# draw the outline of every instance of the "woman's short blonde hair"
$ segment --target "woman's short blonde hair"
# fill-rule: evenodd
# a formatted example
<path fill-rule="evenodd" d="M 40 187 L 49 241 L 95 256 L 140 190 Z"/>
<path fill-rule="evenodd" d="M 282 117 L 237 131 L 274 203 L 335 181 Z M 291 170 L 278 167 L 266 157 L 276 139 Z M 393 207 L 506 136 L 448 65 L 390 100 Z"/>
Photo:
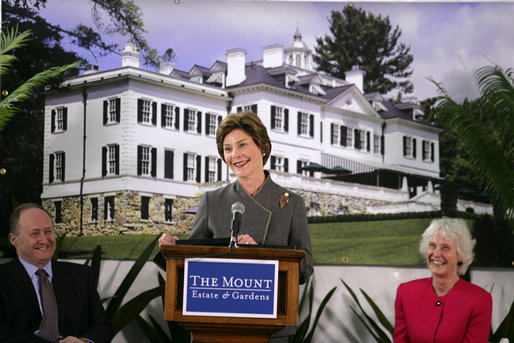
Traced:
<path fill-rule="evenodd" d="M 248 134 L 263 153 L 263 165 L 265 165 L 270 156 L 271 148 L 271 141 L 268 135 L 266 128 L 258 116 L 258 115 L 251 111 L 243 111 L 238 113 L 232 113 L 222 120 L 217 130 L 216 139 L 218 152 L 221 158 L 225 161 L 224 156 L 224 150 L 223 143 L 226 136 L 234 130 L 239 129 L 243 130 Z"/>
<path fill-rule="evenodd" d="M 475 245 L 475 240 L 471 238 L 471 235 L 465 222 L 463 219 L 455 218 L 444 218 L 440 219 L 434 219 L 426 229 L 422 235 L 419 248 L 419 251 L 425 258 L 428 247 L 429 241 L 433 239 L 437 234 L 441 234 L 445 239 L 454 241 L 457 247 L 458 259 L 458 275 L 464 275 L 472 261 L 474 256 L 473 250 Z"/>

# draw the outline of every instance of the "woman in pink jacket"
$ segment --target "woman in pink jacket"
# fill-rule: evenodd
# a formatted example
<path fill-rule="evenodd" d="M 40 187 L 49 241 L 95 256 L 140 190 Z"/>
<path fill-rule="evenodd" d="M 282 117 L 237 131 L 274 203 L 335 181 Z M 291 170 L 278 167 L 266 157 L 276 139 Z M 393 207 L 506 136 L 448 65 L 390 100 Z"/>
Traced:
<path fill-rule="evenodd" d="M 465 222 L 461 219 L 444 218 L 433 220 L 422 236 L 419 251 L 425 258 L 432 277 L 410 281 L 402 284 L 398 287 L 395 303 L 395 325 L 393 338 L 395 343 L 405 342 L 420 343 L 428 342 L 439 343 L 484 343 L 488 342 L 491 322 L 492 302 L 491 295 L 483 289 L 460 278 L 465 273 L 473 258 L 474 241 L 471 237 Z"/>

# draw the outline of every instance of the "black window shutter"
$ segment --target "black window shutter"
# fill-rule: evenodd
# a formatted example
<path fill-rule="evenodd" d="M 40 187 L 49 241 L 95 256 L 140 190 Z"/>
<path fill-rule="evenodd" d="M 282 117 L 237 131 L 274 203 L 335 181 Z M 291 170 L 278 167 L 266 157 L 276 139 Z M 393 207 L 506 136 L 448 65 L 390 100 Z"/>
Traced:
<path fill-rule="evenodd" d="M 222 116 L 220 114 L 217 118 L 218 126 L 218 128 L 222 120 Z"/>
<path fill-rule="evenodd" d="M 255 113 L 255 114 L 259 114 L 257 112 L 257 108 L 258 110 L 257 104 L 253 104 L 252 106 L 251 104 L 251 111 Z"/>
<path fill-rule="evenodd" d="M 103 102 L 103 124 L 105 125 L 107 123 L 108 119 L 108 102 L 109 101 L 105 100 Z"/>
<path fill-rule="evenodd" d="M 222 177 L 222 165 L 221 161 L 222 161 L 221 159 L 217 159 L 217 180 L 220 181 L 221 181 Z"/>
<path fill-rule="evenodd" d="M 166 127 L 166 106 L 168 105 L 162 104 L 161 105 L 161 127 Z"/>
<path fill-rule="evenodd" d="M 413 157 L 416 158 L 416 139 L 414 139 L 416 138 L 412 139 L 412 147 Z"/>
<path fill-rule="evenodd" d="M 403 156 L 406 156 L 407 154 L 407 137 L 405 136 L 403 136 Z"/>
<path fill-rule="evenodd" d="M 339 144 L 342 146 L 347 146 L 347 127 L 345 126 L 340 126 L 340 140 Z"/>
<path fill-rule="evenodd" d="M 276 157 L 272 155 L 271 157 L 270 155 L 270 168 L 271 170 L 275 170 L 276 168 Z"/>
<path fill-rule="evenodd" d="M 310 137 L 314 137 L 314 115 L 310 114 L 312 115 L 309 115 L 309 133 Z"/>
<path fill-rule="evenodd" d="M 142 122 L 142 115 L 143 101 L 142 99 L 138 99 L 138 108 L 137 119 L 138 123 Z"/>
<path fill-rule="evenodd" d="M 202 112 L 198 111 L 197 114 L 197 133 L 201 134 L 202 126 Z"/>
<path fill-rule="evenodd" d="M 154 126 L 156 126 L 157 120 L 157 104 L 156 102 L 152 102 L 152 116 L 151 121 Z"/>
<path fill-rule="evenodd" d="M 323 140 L 323 122 L 320 121 L 320 141 L 322 144 Z"/>
<path fill-rule="evenodd" d="M 183 128 L 184 132 L 187 132 L 188 130 L 188 119 L 189 111 L 188 109 L 184 109 L 184 114 L 183 118 L 184 118 Z"/>
<path fill-rule="evenodd" d="M 288 173 L 286 172 L 288 172 L 288 167 L 289 163 L 288 162 L 288 158 L 284 158 L 284 172 Z"/>
<path fill-rule="evenodd" d="M 119 175 L 120 155 L 119 152 L 120 147 L 119 145 L 115 145 L 115 171 L 116 175 Z"/>
<path fill-rule="evenodd" d="M 122 99 L 118 98 L 116 100 L 116 122 L 118 123 L 120 122 L 121 114 L 121 100 Z"/>
<path fill-rule="evenodd" d="M 356 129 L 354 129 L 354 146 L 355 148 L 360 150 L 361 149 L 360 136 L 360 130 Z"/>
<path fill-rule="evenodd" d="M 287 132 L 288 132 L 289 115 L 288 117 L 289 112 L 287 108 L 285 109 L 284 110 L 284 131 Z"/>
<path fill-rule="evenodd" d="M 157 157 L 157 150 L 156 148 L 152 148 L 151 151 L 151 175 L 152 177 L 156 177 L 156 173 Z"/>
<path fill-rule="evenodd" d="M 187 169 L 188 155 L 189 154 L 185 153 L 183 155 L 183 181 L 187 181 Z"/>
<path fill-rule="evenodd" d="M 272 105 L 271 106 L 271 126 L 270 124 L 271 129 L 275 129 L 275 125 L 276 111 L 276 107 Z"/>
<path fill-rule="evenodd" d="M 380 149 L 381 155 L 384 155 L 385 153 L 385 140 L 384 135 L 381 135 L 380 140 Z"/>
<path fill-rule="evenodd" d="M 300 135 L 301 133 L 301 112 L 298 111 L 297 114 L 297 135 Z"/>
<path fill-rule="evenodd" d="M 335 124 L 332 123 L 331 126 L 330 136 L 331 144 L 334 144 L 334 138 Z"/>
<path fill-rule="evenodd" d="M 366 150 L 369 151 L 370 151 L 370 132 L 368 132 L 370 131 L 366 132 Z"/>
<path fill-rule="evenodd" d="M 55 132 L 55 124 L 56 110 L 52 110 L 51 113 L 51 133 Z"/>
<path fill-rule="evenodd" d="M 238 114 L 239 113 L 242 112 L 242 106 L 237 106 L 236 110 Z"/>
<path fill-rule="evenodd" d="M 62 153 L 61 165 L 62 167 L 62 177 L 61 181 L 64 182 L 65 180 L 65 153 Z"/>
<path fill-rule="evenodd" d="M 196 180 L 199 184 L 201 181 L 201 156 L 199 155 L 197 155 L 196 160 Z"/>
<path fill-rule="evenodd" d="M 50 154 L 49 157 L 49 181 L 51 184 L 54 180 L 54 154 Z"/>
<path fill-rule="evenodd" d="M 430 157 L 432 162 L 434 162 L 434 143 L 430 143 L 430 156 L 432 157 Z"/>
<path fill-rule="evenodd" d="M 142 151 L 143 147 L 142 146 L 138 146 L 137 149 L 137 175 L 141 175 L 142 173 Z"/>
<path fill-rule="evenodd" d="M 107 174 L 107 147 L 103 146 L 105 147 L 102 147 L 102 177 L 106 176 Z"/>
<path fill-rule="evenodd" d="M 211 114 L 207 113 L 205 115 L 206 120 L 205 118 L 205 134 L 206 136 L 209 135 L 209 127 L 210 119 L 210 115 Z"/>
<path fill-rule="evenodd" d="M 175 106 L 175 129 L 179 130 L 180 116 L 180 108 L 177 106 Z"/>
<path fill-rule="evenodd" d="M 297 159 L 297 163 L 296 166 L 297 164 L 296 173 L 298 174 L 302 174 L 302 161 L 298 160 Z"/>
<path fill-rule="evenodd" d="M 67 118 L 68 110 L 69 109 L 65 108 L 63 110 L 63 130 L 66 131 L 67 129 Z"/>
<path fill-rule="evenodd" d="M 209 158 L 207 155 L 205 158 L 205 170 L 204 172 L 205 182 L 208 182 L 209 180 Z"/>
<path fill-rule="evenodd" d="M 173 174 L 173 164 L 174 152 L 169 150 L 165 150 L 165 166 L 164 177 L 169 179 L 173 179 L 174 175 Z"/>

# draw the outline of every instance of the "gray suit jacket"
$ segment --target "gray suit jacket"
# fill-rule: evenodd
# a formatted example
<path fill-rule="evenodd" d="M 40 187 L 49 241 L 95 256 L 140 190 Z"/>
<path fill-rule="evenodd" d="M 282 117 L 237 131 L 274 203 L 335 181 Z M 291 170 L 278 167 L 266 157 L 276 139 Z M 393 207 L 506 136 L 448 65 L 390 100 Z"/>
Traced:
<path fill-rule="evenodd" d="M 240 234 L 249 234 L 258 244 L 281 246 L 304 250 L 306 254 L 305 264 L 300 271 L 300 282 L 304 284 L 313 271 L 313 260 L 311 250 L 311 243 L 304 202 L 300 196 L 283 188 L 272 181 L 268 172 L 263 186 L 253 197 L 249 196 L 238 181 L 232 183 L 220 189 L 204 193 L 200 201 L 189 239 L 197 239 L 230 237 L 230 233 L 232 217 L 231 206 L 234 202 L 244 203 L 245 209 L 241 222 Z M 281 207 L 281 195 L 283 207 Z"/>

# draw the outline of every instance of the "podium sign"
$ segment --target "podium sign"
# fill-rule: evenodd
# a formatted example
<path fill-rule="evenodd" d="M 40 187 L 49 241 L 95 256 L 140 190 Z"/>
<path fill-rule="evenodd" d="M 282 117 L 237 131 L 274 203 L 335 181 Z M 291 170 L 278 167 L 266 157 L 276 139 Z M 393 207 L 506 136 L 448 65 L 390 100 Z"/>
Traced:
<path fill-rule="evenodd" d="M 277 297 L 279 264 L 277 260 L 235 259 L 207 258 L 186 258 L 184 266 L 184 272 L 183 315 L 255 318 L 277 318 Z"/>

